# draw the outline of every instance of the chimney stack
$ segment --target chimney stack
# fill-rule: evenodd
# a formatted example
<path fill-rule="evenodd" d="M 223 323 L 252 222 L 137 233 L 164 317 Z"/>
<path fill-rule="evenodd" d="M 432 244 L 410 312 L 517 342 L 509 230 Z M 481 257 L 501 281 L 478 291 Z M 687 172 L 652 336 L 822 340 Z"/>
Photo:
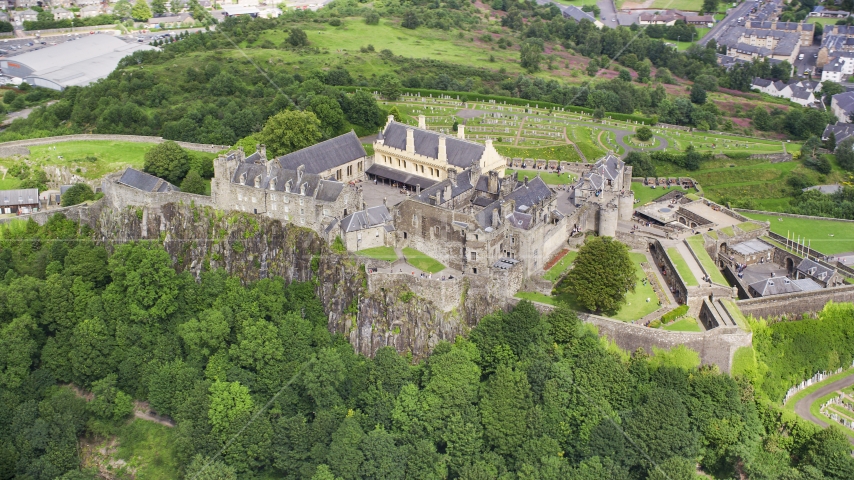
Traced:
<path fill-rule="evenodd" d="M 421 114 L 418 117 L 418 127 L 422 129 L 427 129 L 426 123 L 426 119 L 425 115 Z"/>
<path fill-rule="evenodd" d="M 458 130 L 457 135 L 459 139 L 465 139 L 465 125 L 461 124 L 458 125 Z"/>
<path fill-rule="evenodd" d="M 525 175 L 524 178 L 524 185 L 527 186 L 528 184 L 528 180 L 529 180 L 527 175 Z"/>
<path fill-rule="evenodd" d="M 499 194 L 499 187 L 498 172 L 494 171 L 488 171 L 488 180 L 487 187 L 488 193 L 493 194 Z"/>
<path fill-rule="evenodd" d="M 393 115 L 388 115 L 387 124 L 385 125 L 387 125 L 393 121 L 395 120 Z"/>
<path fill-rule="evenodd" d="M 439 136 L 438 151 L 438 161 L 447 163 L 446 142 L 446 138 L 443 136 Z"/>
<path fill-rule="evenodd" d="M 497 228 L 499 223 L 499 209 L 495 208 L 492 212 L 491 225 L 493 228 Z"/>
<path fill-rule="evenodd" d="M 414 129 L 408 128 L 406 132 L 406 152 L 411 153 L 415 153 L 414 138 Z"/>
<path fill-rule="evenodd" d="M 454 168 L 449 168 L 447 171 L 448 178 L 450 182 L 453 186 L 457 186 L 457 170 Z M 443 141 L 443 138 L 439 139 Z"/>
<path fill-rule="evenodd" d="M 421 188 L 420 184 L 416 184 L 416 195 L 419 195 L 421 192 Z"/>
<path fill-rule="evenodd" d="M 258 151 L 262 161 L 266 162 L 267 161 L 266 150 L 266 146 L 265 144 L 261 144 L 259 145 L 258 146 Z"/>
<path fill-rule="evenodd" d="M 383 204 L 387 209 L 387 197 L 384 197 L 383 200 Z"/>

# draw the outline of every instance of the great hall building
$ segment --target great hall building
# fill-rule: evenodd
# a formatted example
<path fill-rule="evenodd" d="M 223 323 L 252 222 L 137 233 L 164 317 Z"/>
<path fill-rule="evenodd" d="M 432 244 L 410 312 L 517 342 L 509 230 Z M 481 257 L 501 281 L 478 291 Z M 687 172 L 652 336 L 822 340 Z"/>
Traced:
<path fill-rule="evenodd" d="M 475 166 L 485 174 L 491 171 L 498 172 L 499 177 L 503 177 L 507 162 L 495 149 L 489 139 L 483 144 L 465 140 L 464 126 L 459 126 L 457 137 L 427 130 L 423 114 L 419 118 L 419 128 L 394 121 L 393 116 L 389 116 L 387 124 L 379 133 L 374 145 L 374 157 L 368 160 L 368 166 L 365 172 L 370 180 L 394 184 L 409 189 L 417 190 L 427 188 L 447 179 L 450 167 L 459 171 Z"/>

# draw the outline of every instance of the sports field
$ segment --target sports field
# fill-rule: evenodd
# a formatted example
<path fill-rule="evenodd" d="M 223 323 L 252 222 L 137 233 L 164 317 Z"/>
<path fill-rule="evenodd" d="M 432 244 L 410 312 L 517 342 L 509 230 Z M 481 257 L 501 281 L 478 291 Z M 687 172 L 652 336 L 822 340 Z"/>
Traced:
<path fill-rule="evenodd" d="M 846 222 L 829 219 L 825 220 L 785 217 L 773 215 L 745 213 L 746 217 L 757 220 L 770 222 L 771 231 L 785 237 L 787 234 L 808 239 L 812 248 L 826 254 L 836 254 L 854 251 L 854 222 Z"/>

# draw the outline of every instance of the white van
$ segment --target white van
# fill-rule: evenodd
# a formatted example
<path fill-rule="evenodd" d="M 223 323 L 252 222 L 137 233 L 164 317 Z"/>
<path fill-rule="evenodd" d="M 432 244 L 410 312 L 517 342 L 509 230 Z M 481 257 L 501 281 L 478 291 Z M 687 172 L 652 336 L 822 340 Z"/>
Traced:
<path fill-rule="evenodd" d="M 798 59 L 799 60 L 803 60 L 804 58 L 804 54 L 799 54 Z"/>

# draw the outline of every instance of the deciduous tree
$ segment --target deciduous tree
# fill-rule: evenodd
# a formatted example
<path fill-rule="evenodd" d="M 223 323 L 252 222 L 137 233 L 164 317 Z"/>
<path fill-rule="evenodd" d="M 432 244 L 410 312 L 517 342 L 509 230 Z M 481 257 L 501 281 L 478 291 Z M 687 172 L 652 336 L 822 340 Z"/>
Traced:
<path fill-rule="evenodd" d="M 566 276 L 561 288 L 574 295 L 577 302 L 586 309 L 598 313 L 603 312 L 614 313 L 623 305 L 627 291 L 634 291 L 636 279 L 635 274 L 635 266 L 630 257 L 627 246 L 610 237 L 592 237 L 582 246 L 574 262 L 574 266 Z"/>
<path fill-rule="evenodd" d="M 173 141 L 166 141 L 151 148 L 144 156 L 144 171 L 151 174 L 159 177 L 173 184 L 178 184 L 182 178 L 184 178 L 189 168 L 190 158 L 189 153 Z"/>
<path fill-rule="evenodd" d="M 320 130 L 321 124 L 314 112 L 305 112 L 285 110 L 269 118 L 263 129 L 257 136 L 260 141 L 266 144 L 268 151 L 268 155 L 279 156 L 316 144 L 323 138 Z"/>

